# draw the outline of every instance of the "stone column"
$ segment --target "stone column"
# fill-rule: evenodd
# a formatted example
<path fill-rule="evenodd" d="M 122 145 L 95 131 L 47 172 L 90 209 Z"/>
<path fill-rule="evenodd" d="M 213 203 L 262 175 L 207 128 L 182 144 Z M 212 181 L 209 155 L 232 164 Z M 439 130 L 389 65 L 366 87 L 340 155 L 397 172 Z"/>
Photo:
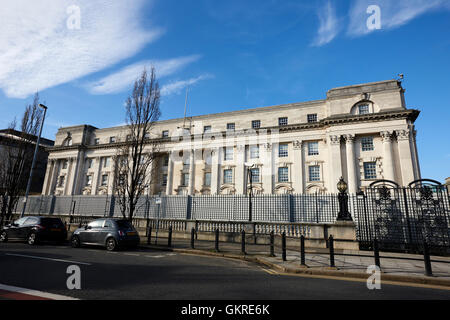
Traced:
<path fill-rule="evenodd" d="M 66 183 L 64 189 L 64 195 L 72 195 L 73 186 L 75 170 L 74 169 L 74 165 L 75 159 L 76 158 L 72 157 L 68 159 L 69 164 L 68 167 Z"/>
<path fill-rule="evenodd" d="M 392 132 L 384 131 L 379 133 L 381 134 L 383 141 L 383 152 L 384 156 L 383 163 L 383 167 L 384 179 L 395 181 L 395 165 L 393 156 L 392 143 Z"/>
<path fill-rule="evenodd" d="M 236 148 L 236 155 L 235 180 L 236 194 L 244 194 L 246 190 L 245 185 L 246 181 L 246 177 L 245 158 L 246 150 L 245 145 L 238 145 Z"/>
<path fill-rule="evenodd" d="M 47 162 L 46 174 L 45 175 L 43 186 L 42 194 L 45 195 L 49 195 L 50 183 L 52 175 L 54 164 L 54 160 L 49 159 Z"/>
<path fill-rule="evenodd" d="M 55 189 L 57 184 L 59 167 L 60 165 L 60 160 L 55 159 L 54 162 L 54 164 L 50 181 L 50 185 L 49 194 L 50 195 L 54 194 Z"/>
<path fill-rule="evenodd" d="M 81 184 L 83 180 L 83 176 L 85 168 L 86 161 L 85 157 L 85 153 L 86 152 L 82 151 L 77 155 L 77 162 L 75 170 L 75 176 L 72 191 L 72 195 L 81 194 L 81 190 L 82 188 Z"/>
<path fill-rule="evenodd" d="M 221 147 L 217 147 L 212 150 L 212 157 L 211 178 L 211 194 L 219 194 L 220 184 L 219 180 L 220 178 L 220 166 L 221 152 L 222 148 Z"/>
<path fill-rule="evenodd" d="M 94 171 L 94 175 L 92 178 L 91 195 L 96 195 L 97 193 L 98 183 L 100 179 L 101 158 L 102 157 L 96 157 L 95 160 Z"/>
<path fill-rule="evenodd" d="M 357 182 L 356 171 L 355 158 L 354 147 L 354 143 L 355 135 L 348 134 L 344 136 L 344 137 L 346 141 L 346 154 L 347 162 L 348 184 L 348 190 L 350 194 L 355 194 L 357 191 L 358 187 Z"/>
<path fill-rule="evenodd" d="M 342 175 L 342 165 L 341 156 L 340 143 L 341 135 L 331 135 L 328 140 L 329 144 L 329 166 L 330 173 L 329 171 L 330 181 L 330 192 L 336 193 L 338 192 L 337 188 L 337 184 L 339 180 Z"/>
<path fill-rule="evenodd" d="M 396 131 L 397 136 L 399 157 L 400 162 L 402 182 L 405 187 L 411 182 L 415 180 L 413 161 L 412 153 L 413 151 L 411 147 L 410 138 L 410 130 L 400 130 Z"/>
<path fill-rule="evenodd" d="M 264 144 L 263 157 L 262 179 L 264 192 L 266 194 L 272 194 L 274 191 L 274 174 L 273 165 L 274 167 L 273 160 L 273 144 L 269 143 L 265 143 L 267 144 Z"/>
<path fill-rule="evenodd" d="M 303 141 L 299 140 L 295 140 L 297 141 L 293 141 L 294 157 L 293 169 L 292 178 L 293 183 L 294 193 L 301 194 L 305 193 L 304 192 L 304 186 L 303 169 L 304 165 L 303 164 Z"/>
<path fill-rule="evenodd" d="M 172 157 L 172 152 L 169 152 L 168 166 L 167 177 L 166 195 L 172 195 L 173 185 L 173 169 L 174 165 Z"/>
<path fill-rule="evenodd" d="M 192 150 L 190 152 L 189 172 L 189 178 L 188 191 L 188 195 L 194 195 L 195 191 L 194 189 L 195 183 L 195 156 L 194 158 L 195 152 L 196 151 Z"/>

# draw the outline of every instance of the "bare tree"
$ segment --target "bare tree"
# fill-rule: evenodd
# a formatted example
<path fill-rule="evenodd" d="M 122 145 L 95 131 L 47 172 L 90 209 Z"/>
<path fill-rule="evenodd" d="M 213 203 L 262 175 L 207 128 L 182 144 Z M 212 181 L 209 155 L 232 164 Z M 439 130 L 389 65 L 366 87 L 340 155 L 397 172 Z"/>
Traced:
<path fill-rule="evenodd" d="M 37 92 L 34 97 L 33 104 L 27 106 L 24 112 L 18 131 L 16 131 L 17 124 L 16 120 L 12 121 L 2 137 L 2 149 L 0 153 L 0 179 L 1 217 L 0 222 L 2 223 L 11 219 L 14 210 L 20 197 L 24 192 L 31 167 L 33 157 L 37 134 L 40 127 L 43 114 L 39 106 L 39 96 Z"/>
<path fill-rule="evenodd" d="M 155 122 L 159 119 L 161 113 L 159 108 L 160 100 L 160 91 L 154 67 L 149 75 L 145 69 L 140 77 L 135 81 L 132 93 L 128 98 L 126 102 L 126 112 L 127 134 L 124 142 L 121 143 L 114 158 L 114 189 L 123 217 L 131 221 L 136 210 L 139 199 L 152 182 L 152 163 L 156 160 L 159 144 L 150 135 Z"/>

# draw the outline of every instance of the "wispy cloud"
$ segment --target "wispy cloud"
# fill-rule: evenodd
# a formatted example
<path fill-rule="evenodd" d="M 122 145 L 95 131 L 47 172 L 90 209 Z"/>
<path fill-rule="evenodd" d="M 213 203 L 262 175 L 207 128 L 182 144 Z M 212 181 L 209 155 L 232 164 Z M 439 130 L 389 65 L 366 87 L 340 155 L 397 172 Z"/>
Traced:
<path fill-rule="evenodd" d="M 315 39 L 312 44 L 314 46 L 322 46 L 330 42 L 335 38 L 339 31 L 340 26 L 339 25 L 339 20 L 336 15 L 336 11 L 334 7 L 329 0 L 325 5 L 318 10 L 319 23 L 319 28 Z"/>
<path fill-rule="evenodd" d="M 360 36 L 368 34 L 373 31 L 368 28 L 366 23 L 369 16 L 366 9 L 371 5 L 375 4 L 380 7 L 381 15 L 381 30 L 387 30 L 402 26 L 403 25 L 423 14 L 434 10 L 443 9 L 450 9 L 450 0 L 398 0 L 394 1 L 390 0 L 378 0 L 374 2 L 373 0 L 355 0 L 352 5 L 349 13 L 350 21 L 347 33 L 351 36 Z"/>
<path fill-rule="evenodd" d="M 201 55 L 192 55 L 190 56 L 182 57 L 166 60 L 151 60 L 141 61 L 128 66 L 97 81 L 85 84 L 85 88 L 92 94 L 108 94 L 120 92 L 132 86 L 134 82 L 141 74 L 144 68 L 150 70 L 152 66 L 155 67 L 157 78 L 162 78 L 170 75 L 178 71 L 189 64 L 201 59 Z"/>
<path fill-rule="evenodd" d="M 182 90 L 188 86 L 192 86 L 201 81 L 204 80 L 213 78 L 214 76 L 210 74 L 204 74 L 198 77 L 186 80 L 183 80 L 172 82 L 163 86 L 161 89 L 161 95 L 163 96 L 167 96 L 173 94 L 177 94 L 181 92 Z"/>
<path fill-rule="evenodd" d="M 24 98 L 36 91 L 41 90 L 65 83 L 103 69 L 137 53 L 146 45 L 156 39 L 164 32 L 157 27 L 151 30 L 142 28 L 140 17 L 143 7 L 150 2 L 143 0 L 134 0 L 131 4 L 127 1 L 89 0 L 16 0 L 14 1 L 2 1 L 2 7 L 0 11 L 0 20 L 2 24 L 0 35 L 0 87 L 8 97 Z M 80 29 L 68 28 L 67 22 L 73 12 L 67 10 L 74 4 L 80 8 Z"/>

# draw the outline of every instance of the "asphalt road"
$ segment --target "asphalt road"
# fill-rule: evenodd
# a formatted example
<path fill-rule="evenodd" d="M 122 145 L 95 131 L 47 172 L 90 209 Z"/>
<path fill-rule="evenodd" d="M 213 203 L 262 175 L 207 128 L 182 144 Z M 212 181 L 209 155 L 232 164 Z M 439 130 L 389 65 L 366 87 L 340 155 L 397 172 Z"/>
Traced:
<path fill-rule="evenodd" d="M 0 243 L 0 284 L 20 287 L 83 299 L 110 299 L 191 300 L 255 300 L 344 299 L 450 299 L 450 290 L 443 290 L 419 287 L 402 286 L 382 284 L 381 290 L 367 290 L 366 282 L 322 279 L 294 276 L 279 275 L 258 265 L 236 260 L 210 257 L 180 254 L 161 251 L 144 250 L 122 251 L 111 253 L 101 248 L 88 248 L 74 249 L 67 246 L 46 245 L 35 246 L 19 243 Z M 81 290 L 67 290 L 66 281 L 69 276 L 66 272 L 69 265 L 78 265 L 81 270 Z"/>

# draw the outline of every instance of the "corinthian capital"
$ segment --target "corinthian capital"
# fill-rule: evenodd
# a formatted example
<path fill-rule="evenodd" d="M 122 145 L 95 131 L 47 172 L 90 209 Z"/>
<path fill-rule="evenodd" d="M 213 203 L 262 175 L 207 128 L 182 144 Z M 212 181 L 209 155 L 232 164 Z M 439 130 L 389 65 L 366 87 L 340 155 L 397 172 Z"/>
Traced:
<path fill-rule="evenodd" d="M 391 142 L 392 140 L 392 132 L 387 131 L 383 131 L 381 132 L 380 133 L 380 134 L 383 140 L 383 142 Z"/>
<path fill-rule="evenodd" d="M 329 135 L 329 140 L 331 145 L 340 145 L 340 136 L 335 135 L 331 135 L 330 137 Z"/>
<path fill-rule="evenodd" d="M 397 140 L 409 140 L 410 135 L 410 131 L 406 130 L 397 130 L 396 132 L 397 136 Z"/>
<path fill-rule="evenodd" d="M 294 150 L 301 150 L 303 141 L 299 140 L 294 140 L 293 143 Z"/>
<path fill-rule="evenodd" d="M 355 135 L 353 134 L 347 134 L 343 136 L 345 137 L 344 138 L 346 142 L 347 143 L 353 143 L 355 138 Z"/>

